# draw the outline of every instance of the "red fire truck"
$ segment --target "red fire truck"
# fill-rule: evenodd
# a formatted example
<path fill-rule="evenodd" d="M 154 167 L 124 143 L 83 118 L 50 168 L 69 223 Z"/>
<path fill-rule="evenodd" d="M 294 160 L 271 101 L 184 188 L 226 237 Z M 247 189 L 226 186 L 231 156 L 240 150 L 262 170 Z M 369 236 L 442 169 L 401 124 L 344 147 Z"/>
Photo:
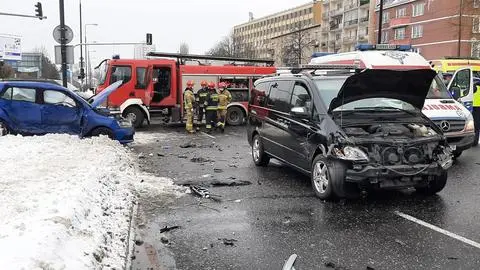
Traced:
<path fill-rule="evenodd" d="M 238 125 L 243 124 L 247 111 L 248 97 L 254 81 L 259 78 L 277 72 L 271 60 L 235 58 L 198 55 L 187 55 L 167 53 L 148 53 L 149 59 L 110 59 L 102 61 L 98 67 L 103 75 L 96 90 L 97 94 L 116 81 L 122 80 L 123 84 L 113 93 L 108 98 L 107 106 L 111 109 L 119 111 L 127 118 L 131 120 L 135 127 L 140 127 L 145 120 L 149 123 L 152 116 L 160 116 L 164 122 L 178 122 L 183 120 L 183 93 L 187 80 L 195 81 L 195 93 L 200 87 L 201 81 L 226 82 L 232 95 L 232 101 L 228 108 L 226 122 L 231 125 Z"/>

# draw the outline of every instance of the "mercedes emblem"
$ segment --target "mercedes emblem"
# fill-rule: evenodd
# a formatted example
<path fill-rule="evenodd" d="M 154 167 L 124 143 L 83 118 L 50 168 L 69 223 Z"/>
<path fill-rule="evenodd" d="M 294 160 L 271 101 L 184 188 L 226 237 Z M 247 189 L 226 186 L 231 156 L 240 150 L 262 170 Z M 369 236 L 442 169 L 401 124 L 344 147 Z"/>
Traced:
<path fill-rule="evenodd" d="M 445 121 L 442 121 L 440 124 L 441 129 L 445 132 L 449 131 L 450 130 L 450 126 L 449 122 Z"/>

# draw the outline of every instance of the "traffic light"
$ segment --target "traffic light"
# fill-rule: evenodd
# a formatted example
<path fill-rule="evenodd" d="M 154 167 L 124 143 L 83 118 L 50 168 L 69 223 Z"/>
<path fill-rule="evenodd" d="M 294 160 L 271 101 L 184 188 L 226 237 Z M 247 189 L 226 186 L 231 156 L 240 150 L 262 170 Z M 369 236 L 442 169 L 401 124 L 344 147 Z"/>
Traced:
<path fill-rule="evenodd" d="M 83 68 L 81 68 L 80 71 L 78 78 L 79 79 L 84 79 L 85 77 L 85 69 Z"/>
<path fill-rule="evenodd" d="M 35 16 L 39 18 L 41 20 L 43 19 L 43 15 L 42 4 L 40 2 L 36 2 L 38 3 L 35 6 Z"/>
<path fill-rule="evenodd" d="M 146 44 L 148 45 L 152 45 L 152 35 L 151 33 L 147 33 L 146 36 Z"/>

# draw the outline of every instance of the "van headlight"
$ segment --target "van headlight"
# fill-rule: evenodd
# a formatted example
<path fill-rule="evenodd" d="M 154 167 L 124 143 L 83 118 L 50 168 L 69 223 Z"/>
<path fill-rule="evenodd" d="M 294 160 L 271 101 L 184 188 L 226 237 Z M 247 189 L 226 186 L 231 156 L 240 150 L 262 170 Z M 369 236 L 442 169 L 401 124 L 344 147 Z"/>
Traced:
<path fill-rule="evenodd" d="M 132 127 L 132 125 L 131 121 L 124 119 L 119 119 L 121 120 L 117 120 L 118 125 L 123 128 L 128 128 Z"/>
<path fill-rule="evenodd" d="M 464 130 L 467 131 L 471 131 L 473 132 L 475 128 L 474 127 L 474 122 L 473 117 L 471 113 L 470 112 L 467 118 L 465 123 L 465 127 Z"/>
<path fill-rule="evenodd" d="M 362 150 L 356 147 L 348 146 L 346 146 L 341 149 L 335 148 L 333 151 L 335 156 L 340 159 L 354 161 L 369 161 L 369 159 L 366 153 Z"/>

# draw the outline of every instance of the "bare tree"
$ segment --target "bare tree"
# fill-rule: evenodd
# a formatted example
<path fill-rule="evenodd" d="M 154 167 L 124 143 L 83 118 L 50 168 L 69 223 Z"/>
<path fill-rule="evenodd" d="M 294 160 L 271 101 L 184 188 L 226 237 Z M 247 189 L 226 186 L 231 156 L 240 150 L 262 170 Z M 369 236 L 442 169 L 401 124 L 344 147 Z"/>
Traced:
<path fill-rule="evenodd" d="M 182 54 L 188 54 L 189 52 L 189 46 L 186 42 L 182 42 L 180 45 L 179 49 L 179 53 Z"/>
<path fill-rule="evenodd" d="M 208 55 L 219 56 L 231 57 L 246 58 L 255 58 L 255 51 L 252 46 L 244 42 L 241 38 L 235 37 L 233 33 L 228 36 L 224 37 L 210 49 L 207 53 Z"/>
<path fill-rule="evenodd" d="M 15 72 L 13 68 L 9 65 L 2 62 L 0 62 L 0 78 L 4 79 L 5 78 L 11 78 L 14 74 Z"/>
<path fill-rule="evenodd" d="M 302 64 L 302 59 L 304 58 L 306 51 L 311 44 L 311 39 L 310 35 L 302 26 L 300 22 L 296 22 L 292 28 L 289 34 L 284 37 L 283 43 L 284 45 L 282 49 L 282 60 L 285 65 L 290 66 L 298 66 Z"/>
<path fill-rule="evenodd" d="M 42 78 L 49 79 L 58 79 L 60 78 L 59 71 L 54 63 L 52 63 L 49 57 L 49 55 L 45 47 L 41 46 L 34 49 L 33 52 L 36 52 L 42 54 L 41 61 L 41 74 Z"/>

